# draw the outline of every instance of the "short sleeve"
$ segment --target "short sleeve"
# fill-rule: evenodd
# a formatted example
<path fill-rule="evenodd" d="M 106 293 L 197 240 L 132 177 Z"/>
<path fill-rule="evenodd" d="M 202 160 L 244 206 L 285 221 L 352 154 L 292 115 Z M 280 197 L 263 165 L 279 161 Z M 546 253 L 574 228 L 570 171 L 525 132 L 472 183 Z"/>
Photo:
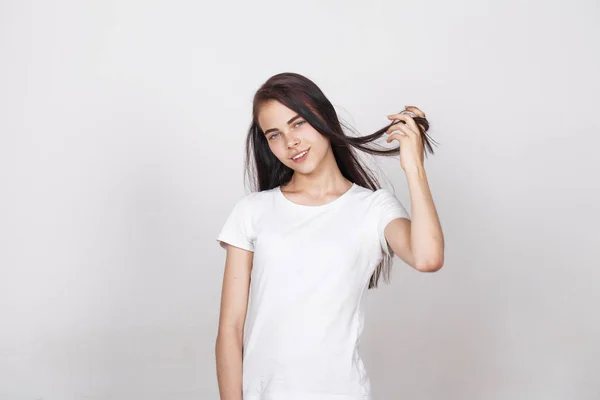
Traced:
<path fill-rule="evenodd" d="M 376 196 L 374 201 L 377 229 L 377 233 L 382 251 L 386 254 L 394 256 L 394 254 L 391 248 L 386 241 L 384 232 L 386 227 L 389 222 L 397 218 L 405 218 L 410 220 L 410 216 L 404 206 L 392 192 L 387 189 L 383 188 L 375 191 L 374 196 Z"/>
<path fill-rule="evenodd" d="M 229 244 L 250 251 L 254 251 L 254 241 L 252 233 L 250 213 L 251 209 L 249 204 L 249 197 L 246 196 L 237 201 L 216 238 L 222 248 L 226 249 L 226 245 Z"/>

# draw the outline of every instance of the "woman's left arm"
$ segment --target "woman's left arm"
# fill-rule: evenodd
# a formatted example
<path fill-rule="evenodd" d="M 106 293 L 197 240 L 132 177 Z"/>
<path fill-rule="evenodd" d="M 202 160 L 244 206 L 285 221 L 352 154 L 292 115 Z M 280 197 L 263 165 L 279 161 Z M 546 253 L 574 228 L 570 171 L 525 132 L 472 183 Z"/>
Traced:
<path fill-rule="evenodd" d="M 411 115 L 403 114 L 392 114 L 388 118 L 396 120 L 404 120 L 406 124 L 399 123 L 392 126 L 388 129 L 389 136 L 387 142 L 397 140 L 400 144 L 400 158 L 401 166 L 405 172 L 409 189 L 411 205 L 411 221 L 401 218 L 391 221 L 385 229 L 385 236 L 393 251 L 402 259 L 421 272 L 433 272 L 439 270 L 444 262 L 444 241 L 442 229 L 429 186 L 424 166 L 424 160 L 423 143 L 417 126 Z M 425 114 L 416 107 L 407 106 L 406 109 L 418 116 L 425 118 Z"/>

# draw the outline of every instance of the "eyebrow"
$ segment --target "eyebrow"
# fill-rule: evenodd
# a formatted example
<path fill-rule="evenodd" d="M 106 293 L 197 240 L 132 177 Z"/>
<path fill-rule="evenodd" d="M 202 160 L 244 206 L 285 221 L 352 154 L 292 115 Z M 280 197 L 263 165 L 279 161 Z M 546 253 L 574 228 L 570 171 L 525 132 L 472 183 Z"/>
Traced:
<path fill-rule="evenodd" d="M 291 119 L 287 121 L 287 123 L 289 126 L 292 122 L 301 117 L 300 115 L 295 115 L 295 116 L 291 118 Z M 273 131 L 277 131 L 278 129 L 276 128 L 272 128 L 267 130 L 264 132 L 264 135 L 266 135 L 271 132 Z"/>

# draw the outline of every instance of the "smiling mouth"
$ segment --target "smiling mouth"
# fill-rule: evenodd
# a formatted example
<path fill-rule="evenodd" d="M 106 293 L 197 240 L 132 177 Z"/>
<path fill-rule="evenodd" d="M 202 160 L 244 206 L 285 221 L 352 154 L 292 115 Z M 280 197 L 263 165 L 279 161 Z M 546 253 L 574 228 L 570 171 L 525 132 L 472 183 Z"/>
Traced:
<path fill-rule="evenodd" d="M 306 149 L 308 150 L 302 152 L 295 156 L 291 158 L 292 161 L 297 162 L 302 161 L 307 158 L 306 157 L 310 149 Z"/>

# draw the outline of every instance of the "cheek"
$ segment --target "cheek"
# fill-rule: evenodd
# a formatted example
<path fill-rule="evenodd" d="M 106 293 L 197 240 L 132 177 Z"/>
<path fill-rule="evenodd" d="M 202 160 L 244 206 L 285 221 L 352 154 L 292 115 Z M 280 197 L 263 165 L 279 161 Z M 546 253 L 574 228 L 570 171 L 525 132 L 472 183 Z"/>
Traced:
<path fill-rule="evenodd" d="M 318 148 L 319 152 L 322 153 L 326 153 L 329 146 L 329 142 L 327 138 L 317 132 L 316 132 L 314 137 L 312 139 L 313 146 L 319 147 Z"/>
<path fill-rule="evenodd" d="M 286 149 L 279 143 L 282 141 L 277 140 L 276 143 L 269 143 L 269 146 L 271 151 L 280 161 L 284 162 L 288 161 L 286 159 Z"/>

